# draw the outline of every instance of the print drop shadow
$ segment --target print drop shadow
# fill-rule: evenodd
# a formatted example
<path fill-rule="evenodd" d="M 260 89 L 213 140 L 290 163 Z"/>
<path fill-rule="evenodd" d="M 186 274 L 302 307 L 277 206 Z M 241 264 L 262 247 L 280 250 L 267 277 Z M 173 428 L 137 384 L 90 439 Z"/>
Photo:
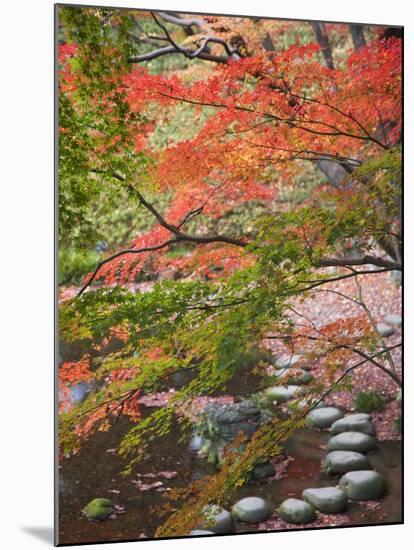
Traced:
<path fill-rule="evenodd" d="M 54 539 L 53 535 L 54 535 L 53 527 L 49 526 L 48 527 L 44 526 L 43 527 L 37 526 L 31 527 L 21 527 L 22 531 L 34 537 L 53 545 Z"/>

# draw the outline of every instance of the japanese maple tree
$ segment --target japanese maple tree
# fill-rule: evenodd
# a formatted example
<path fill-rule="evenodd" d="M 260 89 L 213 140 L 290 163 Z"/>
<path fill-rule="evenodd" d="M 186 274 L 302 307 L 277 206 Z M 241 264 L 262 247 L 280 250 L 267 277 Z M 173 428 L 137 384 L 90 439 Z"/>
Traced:
<path fill-rule="evenodd" d="M 95 429 L 108 429 L 121 414 L 128 414 L 135 423 L 120 445 L 120 453 L 129 458 L 128 473 L 145 453 L 146 437 L 165 433 L 176 413 L 198 396 L 222 389 L 246 362 L 246 358 L 269 338 L 280 338 L 292 353 L 298 349 L 326 365 L 326 375 L 308 386 L 308 407 L 285 421 L 269 421 L 255 435 L 241 456 L 232 456 L 220 473 L 188 487 L 180 523 L 171 515 L 159 534 L 176 534 L 177 525 L 187 533 L 204 504 L 224 498 L 228 489 L 241 482 L 256 461 L 278 453 L 280 442 L 302 423 L 308 410 L 334 387 L 349 383 L 348 373 L 359 366 L 381 369 L 399 386 L 401 382 L 390 352 L 379 336 L 361 293 L 349 299 L 358 304 L 362 315 L 317 329 L 308 318 L 303 325 L 292 322 L 293 301 L 311 296 L 331 282 L 353 277 L 358 288 L 360 276 L 401 269 L 401 39 L 375 30 L 366 41 L 361 30 L 342 25 L 340 39 L 349 41 L 345 56 L 338 60 L 330 49 L 327 29 L 298 23 L 87 8 L 61 8 L 61 44 L 59 48 L 59 181 L 60 239 L 83 244 L 95 238 L 90 214 L 99 199 L 115 205 L 125 195 L 139 217 L 144 210 L 153 217 L 153 225 L 133 239 L 127 247 L 108 251 L 71 299 L 61 299 L 59 325 L 63 340 L 87 342 L 89 351 L 78 361 L 64 362 L 59 369 L 62 389 L 71 383 L 94 379 L 96 389 L 79 405 L 62 407 L 60 442 L 64 453 L 72 453 Z M 158 390 L 172 373 L 193 370 L 191 381 L 175 393 L 168 403 L 144 419 L 139 416 L 139 397 Z M 177 277 L 156 283 L 149 292 L 135 292 L 130 286 L 148 268 L 154 278 L 169 270 Z M 233 229 L 227 222 L 238 208 L 247 210 L 252 203 L 260 204 L 260 213 Z M 300 193 L 298 182 L 318 171 L 320 179 L 297 202 L 284 200 L 287 192 Z M 172 58 L 185 60 L 185 67 L 153 71 L 152 62 Z M 284 43 L 286 28 L 303 30 L 306 40 Z M 181 134 L 171 139 L 171 129 L 178 112 L 185 120 Z M 265 385 L 267 360 L 257 364 Z M 157 207 L 156 196 L 167 198 L 164 207 Z"/>

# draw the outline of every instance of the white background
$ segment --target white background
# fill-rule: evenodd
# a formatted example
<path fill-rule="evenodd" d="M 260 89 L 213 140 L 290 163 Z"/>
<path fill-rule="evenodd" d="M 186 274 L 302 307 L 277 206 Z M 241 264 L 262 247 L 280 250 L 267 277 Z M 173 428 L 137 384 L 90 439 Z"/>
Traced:
<path fill-rule="evenodd" d="M 0 488 L 0 545 L 6 549 L 33 549 L 51 547 L 53 512 L 53 42 L 53 2 L 49 0 L 10 0 L 1 8 L 0 53 L 1 162 L 0 209 L 1 237 L 0 296 L 1 332 L 0 371 L 0 462 L 1 483 Z M 412 427 L 413 409 L 412 390 L 413 327 L 412 216 L 409 209 L 412 204 L 413 146 L 413 83 L 412 58 L 414 35 L 414 21 L 409 12 L 410 2 L 402 0 L 348 0 L 344 1 L 298 0 L 291 2 L 232 0 L 143 0 L 139 3 L 133 0 L 109 1 L 102 0 L 94 4 L 186 11 L 207 11 L 221 13 L 274 16 L 405 25 L 406 78 L 405 197 L 406 221 L 405 307 L 406 339 L 406 437 L 406 479 L 405 526 L 397 526 L 286 533 L 205 539 L 129 543 L 129 547 L 173 550 L 203 548 L 248 548 L 255 544 L 266 550 L 279 546 L 294 548 L 300 545 L 310 550 L 374 547 L 378 550 L 394 547 L 405 548 L 413 537 L 413 454 Z M 117 544 L 107 548 L 128 548 Z"/>

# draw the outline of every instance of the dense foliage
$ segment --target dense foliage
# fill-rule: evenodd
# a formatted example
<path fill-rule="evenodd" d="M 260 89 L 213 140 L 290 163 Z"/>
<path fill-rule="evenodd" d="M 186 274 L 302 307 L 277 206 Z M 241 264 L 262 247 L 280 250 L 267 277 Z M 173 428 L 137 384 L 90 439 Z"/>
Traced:
<path fill-rule="evenodd" d="M 349 298 L 361 306 L 360 316 L 319 327 L 293 323 L 294 302 L 311 296 L 328 282 L 365 274 L 401 269 L 401 39 L 368 29 L 369 42 L 354 48 L 347 25 L 334 26 L 330 59 L 325 44 L 314 40 L 312 25 L 238 18 L 199 17 L 106 9 L 60 7 L 59 64 L 59 179 L 60 247 L 93 251 L 98 240 L 105 240 L 107 248 L 85 278 L 76 298 L 61 297 L 59 324 L 62 342 L 82 344 L 82 355 L 60 366 L 61 395 L 76 381 L 93 382 L 95 390 L 77 407 L 63 398 L 59 440 L 64 454 L 70 454 L 97 429 L 109 429 L 121 414 L 129 415 L 135 424 L 122 441 L 119 452 L 128 459 L 127 474 L 145 454 L 146 442 L 166 431 L 177 413 L 183 425 L 190 421 L 183 412 L 196 396 L 225 390 L 227 384 L 246 364 L 247 358 L 270 338 L 280 338 L 291 352 L 299 349 L 311 360 L 318 357 L 327 374 L 307 387 L 308 408 L 285 420 L 271 420 L 257 432 L 242 455 L 230 453 L 220 473 L 192 484 L 181 496 L 187 504 L 168 519 L 158 534 L 187 533 L 204 504 L 224 499 L 228 490 L 243 481 L 256 461 L 278 453 L 280 442 L 302 423 L 307 410 L 328 391 L 350 383 L 346 373 L 362 365 L 383 370 L 399 385 L 400 381 L 389 353 L 367 312 L 362 293 Z M 171 373 L 191 370 L 194 375 L 166 404 L 144 419 L 140 418 L 139 396 L 162 389 Z M 254 366 L 262 387 L 269 381 L 264 359 Z M 156 282 L 148 292 L 135 291 L 131 284 L 148 278 Z"/>

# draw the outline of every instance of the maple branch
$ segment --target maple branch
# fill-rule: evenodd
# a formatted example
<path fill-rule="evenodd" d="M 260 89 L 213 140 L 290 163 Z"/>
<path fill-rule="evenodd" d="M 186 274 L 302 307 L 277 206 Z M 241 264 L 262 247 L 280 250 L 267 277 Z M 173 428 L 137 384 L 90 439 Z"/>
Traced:
<path fill-rule="evenodd" d="M 402 386 L 402 382 L 396 371 L 395 367 L 392 366 L 391 370 L 386 367 L 374 359 L 378 354 L 371 356 L 367 355 L 366 353 L 359 349 L 345 344 L 337 344 L 330 338 L 327 340 L 334 344 L 336 348 L 348 349 L 364 358 L 365 360 L 370 362 L 389 376 L 398 384 L 396 385 Z M 385 347 L 381 350 L 380 354 L 387 354 L 390 358 L 390 351 L 402 346 L 401 342 L 392 346 Z"/>
<path fill-rule="evenodd" d="M 181 26 L 195 26 L 193 25 L 201 26 L 205 23 L 202 18 L 198 19 L 197 18 L 185 19 L 178 16 L 178 15 L 165 12 L 158 12 L 159 17 L 163 19 L 164 21 L 172 23 Z"/>
<path fill-rule="evenodd" d="M 80 290 L 76 296 L 80 297 L 90 285 L 96 277 L 99 271 L 104 265 L 113 260 L 124 255 L 131 254 L 141 254 L 141 253 L 157 251 L 174 244 L 182 242 L 192 242 L 196 244 L 205 244 L 217 242 L 221 242 L 231 244 L 238 246 L 246 246 L 247 243 L 228 237 L 217 235 L 218 236 L 202 237 L 187 235 L 178 231 L 171 231 L 178 236 L 158 245 L 136 249 L 124 249 L 110 256 L 99 262 L 94 271 Z"/>
<path fill-rule="evenodd" d="M 392 374 L 384 367 L 373 360 L 371 362 L 389 374 L 395 381 L 399 380 L 397 372 L 391 354 L 389 353 L 395 346 L 387 347 L 377 328 L 373 317 L 369 309 L 366 305 L 362 298 L 362 290 L 357 277 L 355 277 L 355 281 L 359 289 L 359 300 L 354 299 L 341 292 L 329 289 L 317 289 L 313 292 L 330 292 L 340 296 L 354 303 L 363 308 L 369 319 L 373 328 L 380 340 L 384 353 L 387 353 L 387 358 L 390 364 Z M 337 344 L 333 339 L 322 332 L 308 316 L 299 312 L 289 305 L 288 307 L 292 312 L 308 321 L 316 333 L 320 335 L 319 337 L 307 335 L 295 335 L 295 337 L 304 337 L 313 340 L 318 341 L 326 339 L 336 348 L 341 348 L 350 349 L 355 353 L 365 358 L 369 357 L 357 348 L 344 344 Z M 394 374 L 396 378 L 393 377 Z"/>
<path fill-rule="evenodd" d="M 227 63 L 232 57 L 238 59 L 237 49 L 230 47 L 226 41 L 220 38 L 208 35 L 203 38 L 199 47 L 195 50 L 183 47 L 174 40 L 166 26 L 157 18 L 154 12 L 151 12 L 152 17 L 157 25 L 162 29 L 165 35 L 165 39 L 170 43 L 170 46 L 166 46 L 145 54 L 129 57 L 129 63 L 138 63 L 144 61 L 148 61 L 161 56 L 177 53 L 181 54 L 190 59 L 200 58 L 205 60 L 223 63 Z M 211 43 L 220 44 L 225 50 L 228 56 L 219 56 L 211 54 L 208 50 L 208 45 Z M 160 18 L 171 22 L 171 17 L 165 14 Z M 182 20 L 173 17 L 173 23 L 182 24 Z"/>
<path fill-rule="evenodd" d="M 186 242 L 192 242 L 196 244 L 205 244 L 219 242 L 230 244 L 241 247 L 246 247 L 247 242 L 223 235 L 199 236 L 184 233 L 176 226 L 171 224 L 157 211 L 155 207 L 144 198 L 143 195 L 132 186 L 129 186 L 132 188 L 140 203 L 152 213 L 162 226 L 168 230 L 176 236 L 177 241 Z"/>
<path fill-rule="evenodd" d="M 313 402 L 311 407 L 305 411 L 305 416 L 312 410 L 316 408 L 319 403 L 323 401 L 346 376 L 355 369 L 369 362 L 373 363 L 373 365 L 378 367 L 391 377 L 396 384 L 400 387 L 402 386 L 401 380 L 393 375 L 388 369 L 376 361 L 375 358 L 385 353 L 387 353 L 391 350 L 401 346 L 401 343 L 380 351 L 370 356 L 366 355 L 363 360 L 347 368 L 323 394 L 314 402 Z M 243 392 L 238 393 L 234 395 L 239 395 L 255 393 L 264 388 L 259 387 Z M 274 339 L 279 337 L 273 336 L 267 336 L 266 339 Z"/>
<path fill-rule="evenodd" d="M 130 183 L 126 181 L 125 177 L 116 172 L 112 172 L 112 177 L 126 184 L 128 189 L 138 198 L 139 203 L 147 209 L 155 217 L 162 227 L 166 229 L 176 237 L 163 243 L 149 247 L 145 247 L 138 249 L 128 249 L 120 251 L 102 260 L 97 266 L 77 295 L 80 296 L 89 286 L 93 282 L 101 267 L 107 263 L 123 255 L 155 251 L 180 242 L 190 242 L 196 244 L 208 244 L 219 242 L 230 244 L 240 247 L 246 247 L 249 242 L 222 235 L 199 236 L 186 234 L 180 229 L 191 216 L 201 212 L 208 199 L 204 203 L 202 206 L 187 213 L 181 223 L 177 226 L 168 222 L 152 204 Z M 300 291 L 308 290 L 331 281 L 338 280 L 355 276 L 359 274 L 374 273 L 391 270 L 402 270 L 401 263 L 377 257 L 367 255 L 360 258 L 328 258 L 319 260 L 315 267 L 340 266 L 352 269 L 350 265 L 365 265 L 370 264 L 385 268 L 384 270 L 360 271 L 352 270 L 353 273 L 334 278 L 317 281 L 312 285 Z M 307 283 L 310 281 L 297 281 Z"/>
<path fill-rule="evenodd" d="M 324 279 L 310 280 L 299 280 L 298 283 L 314 283 L 306 287 L 301 288 L 299 292 L 304 292 L 323 285 L 328 283 L 350 278 L 359 275 L 374 274 L 387 272 L 393 270 L 393 268 L 383 268 L 385 269 L 359 271 L 353 270 L 353 272 L 342 275 L 341 276 Z M 343 267 L 348 267 L 347 265 Z"/>
<path fill-rule="evenodd" d="M 385 342 L 383 337 L 378 329 L 377 325 L 373 316 L 370 310 L 366 304 L 363 299 L 362 287 L 357 277 L 355 277 L 354 281 L 358 289 L 359 303 L 366 313 L 370 321 L 373 328 L 381 342 L 385 348 Z M 392 370 L 396 373 L 395 365 L 391 354 L 388 354 L 388 360 Z"/>
<path fill-rule="evenodd" d="M 147 252 L 157 251 L 174 244 L 181 242 L 189 242 L 197 244 L 209 244 L 219 242 L 230 244 L 241 247 L 245 247 L 248 243 L 243 241 L 222 235 L 199 236 L 186 234 L 180 229 L 191 216 L 201 212 L 213 192 L 199 208 L 191 211 L 186 215 L 181 223 L 177 226 L 169 223 L 158 211 L 134 186 L 126 181 L 125 177 L 116 172 L 112 172 L 112 177 L 126 184 L 128 188 L 138 199 L 139 203 L 152 213 L 159 223 L 163 227 L 176 237 L 160 244 L 136 249 L 132 248 L 122 250 L 106 258 L 98 263 L 95 269 L 78 293 L 77 297 L 81 296 L 90 285 L 96 277 L 99 271 L 104 265 L 117 258 L 127 254 L 139 254 Z M 96 173 L 101 173 L 97 170 L 92 170 Z M 215 192 L 217 188 L 212 191 Z"/>
<path fill-rule="evenodd" d="M 198 215 L 202 213 L 207 203 L 210 199 L 217 191 L 219 189 L 223 186 L 223 182 L 215 187 L 214 188 L 208 195 L 207 197 L 202 204 L 198 207 L 188 212 L 187 213 L 177 227 L 179 229 L 186 224 L 189 220 Z"/>
<path fill-rule="evenodd" d="M 350 372 L 368 362 L 371 362 L 391 377 L 396 383 L 399 387 L 403 386 L 401 380 L 392 373 L 385 367 L 376 361 L 375 362 L 375 358 L 385 353 L 389 353 L 389 351 L 396 348 L 401 347 L 401 343 L 390 347 L 385 350 L 382 350 L 370 356 L 366 355 L 364 359 L 360 362 L 347 368 L 342 374 L 335 382 L 322 396 L 314 406 L 313 408 L 333 391 L 334 387 L 344 379 Z"/>
<path fill-rule="evenodd" d="M 330 289 L 315 289 L 314 292 L 317 293 L 331 293 L 339 296 L 354 303 L 359 306 L 361 306 L 361 304 L 358 300 L 347 295 L 346 294 L 336 290 Z"/>
<path fill-rule="evenodd" d="M 111 172 L 111 176 L 125 184 L 130 192 L 135 195 L 141 205 L 151 212 L 160 224 L 163 227 L 176 236 L 176 242 L 191 242 L 197 244 L 208 244 L 216 242 L 220 242 L 241 247 L 245 247 L 248 243 L 244 241 L 223 235 L 217 234 L 218 235 L 202 236 L 190 235 L 181 231 L 180 228 L 183 224 L 183 221 L 177 226 L 169 223 L 151 203 L 145 199 L 143 195 L 130 183 L 125 180 L 127 179 L 116 171 Z M 193 215 L 196 211 L 190 211 L 188 215 Z M 217 189 L 216 187 L 210 195 L 211 196 Z M 94 170 L 95 173 L 101 173 L 97 170 Z M 209 197 L 202 206 L 204 207 Z"/>
<path fill-rule="evenodd" d="M 95 278 L 102 267 L 109 262 L 117 258 L 127 254 L 138 254 L 146 252 L 150 252 L 159 250 L 174 243 L 179 242 L 177 239 L 172 239 L 158 245 L 151 246 L 138 249 L 125 249 L 118 252 L 106 258 L 98 263 L 95 269 L 86 282 L 82 287 L 76 296 L 79 297 L 88 288 Z"/>
<path fill-rule="evenodd" d="M 286 163 L 293 161 L 302 160 L 314 162 L 318 163 L 321 162 L 330 162 L 333 164 L 342 165 L 346 170 L 346 167 L 352 167 L 356 165 L 351 164 L 348 160 L 337 158 L 334 156 L 300 156 L 300 154 L 292 154 L 292 156 L 284 158 L 276 158 L 272 157 L 266 158 L 267 157 L 257 159 L 264 162 L 258 166 L 264 167 L 270 164 L 276 165 Z"/>
<path fill-rule="evenodd" d="M 284 84 L 287 92 L 291 98 L 298 99 L 309 103 L 313 103 L 323 107 L 326 107 L 330 109 L 355 123 L 364 133 L 367 137 L 376 144 L 384 149 L 389 149 L 389 147 L 378 140 L 368 132 L 368 130 L 361 124 L 359 120 L 350 113 L 344 111 L 325 100 L 325 103 L 321 102 L 321 101 L 314 98 L 310 98 L 305 95 L 294 94 L 291 88 L 283 76 L 280 77 Z M 263 73 L 267 76 L 273 76 L 266 73 Z"/>
<path fill-rule="evenodd" d="M 197 50 L 191 54 L 187 54 L 187 50 L 181 48 L 181 46 L 175 42 L 168 30 L 157 18 L 154 12 L 151 12 L 152 17 L 158 26 L 162 29 L 166 36 L 168 40 L 176 49 L 176 50 L 185 55 L 192 58 L 197 57 L 198 54 L 202 52 L 209 42 L 217 43 L 222 45 L 228 54 L 229 58 L 233 55 L 237 53 L 237 51 L 235 48 L 231 48 L 223 39 L 208 36 L 204 38 L 202 46 Z"/>
<path fill-rule="evenodd" d="M 147 201 L 141 193 L 131 184 L 126 182 L 125 178 L 121 175 L 113 171 L 112 176 L 120 181 L 126 183 L 129 190 L 137 197 L 139 202 L 148 210 L 152 213 L 159 223 L 163 227 L 172 233 L 176 236 L 176 242 L 191 242 L 197 244 L 207 244 L 216 242 L 220 242 L 230 244 L 241 247 L 245 247 L 248 243 L 244 241 L 223 235 L 217 234 L 218 235 L 202 236 L 190 235 L 181 231 L 179 227 L 184 224 L 182 221 L 178 227 L 169 223 L 158 211 L 151 203 Z M 189 215 L 195 212 L 190 211 Z"/>
<path fill-rule="evenodd" d="M 209 36 L 203 37 L 203 39 L 201 44 L 199 48 L 187 57 L 193 58 L 197 57 L 205 50 L 209 43 L 216 43 L 222 45 L 228 54 L 228 61 L 232 57 L 237 58 L 238 56 L 237 49 L 229 47 L 226 41 L 222 39 L 215 37 Z"/>
<path fill-rule="evenodd" d="M 129 63 L 138 63 L 151 60 L 161 56 L 179 53 L 184 55 L 190 58 L 195 58 L 190 54 L 194 53 L 193 51 L 182 47 L 178 51 L 173 45 L 163 47 L 148 53 L 129 57 L 128 60 Z M 198 53 L 196 57 L 204 60 L 219 63 L 228 63 L 228 57 L 215 55 L 203 51 Z"/>
<path fill-rule="evenodd" d="M 379 267 L 383 267 L 401 271 L 402 269 L 402 263 L 378 257 L 376 256 L 366 255 L 362 257 L 346 258 L 328 258 L 322 259 L 318 261 L 318 266 L 321 267 L 336 266 L 340 266 L 345 267 L 355 265 L 374 265 Z"/>
<path fill-rule="evenodd" d="M 166 37 L 161 36 L 151 35 L 144 34 L 146 35 L 138 37 L 131 32 L 129 33 L 128 33 L 132 40 L 139 44 L 143 43 L 148 44 L 156 45 L 159 46 L 159 42 L 162 41 L 167 41 Z"/>
<path fill-rule="evenodd" d="M 325 153 L 307 149 L 292 149 L 269 145 L 253 142 L 244 138 L 238 138 L 243 142 L 254 147 L 276 150 L 282 152 L 313 155 L 311 158 L 297 156 L 289 158 L 288 160 L 302 159 L 303 160 L 324 160 L 350 165 L 360 166 L 363 163 L 357 159 L 340 155 Z M 227 134 L 237 135 L 238 132 L 229 132 Z M 242 131 L 247 131 L 252 128 L 247 129 Z M 267 121 L 262 122 L 266 123 Z"/>
<path fill-rule="evenodd" d="M 78 418 L 86 415 L 93 411 L 98 409 L 103 406 L 107 405 L 116 401 L 120 401 L 120 403 L 129 399 L 139 390 L 139 388 L 135 388 L 125 393 L 111 397 L 106 400 L 99 403 L 83 411 L 78 413 L 76 418 L 72 420 L 72 423 L 76 422 Z M 104 416 L 109 416 L 110 413 L 114 411 L 119 405 L 118 403 L 115 408 L 109 411 L 109 414 Z"/>
<path fill-rule="evenodd" d="M 314 341 L 321 341 L 326 340 L 334 345 L 336 349 L 342 348 L 351 350 L 358 355 L 364 358 L 364 361 L 347 369 L 341 377 L 341 379 L 350 371 L 364 363 L 370 362 L 390 377 L 397 385 L 402 386 L 402 382 L 395 370 L 391 370 L 374 359 L 378 356 L 385 354 L 389 355 L 389 352 L 402 346 L 401 342 L 392 346 L 384 347 L 378 352 L 370 356 L 358 348 L 344 344 L 337 344 L 330 338 L 319 331 L 316 331 L 322 336 L 314 336 L 303 334 L 299 334 L 295 335 L 295 338 L 305 338 Z M 284 335 L 280 336 L 276 335 L 270 335 L 263 337 L 268 340 L 285 339 Z"/>
<path fill-rule="evenodd" d="M 239 105 L 233 105 L 232 108 L 244 112 L 259 114 L 263 117 L 280 123 L 285 124 L 291 128 L 295 128 L 315 135 L 335 137 L 336 136 L 343 136 L 362 141 L 371 141 L 378 144 L 383 148 L 389 149 L 369 135 L 360 135 L 344 131 L 329 123 L 315 120 L 296 119 L 291 117 L 286 118 L 270 113 L 258 113 L 255 109 Z M 157 93 L 162 96 L 182 102 L 197 105 L 209 107 L 221 108 L 225 109 L 229 107 L 226 103 L 206 102 L 194 100 L 187 98 L 179 97 L 159 91 Z M 302 125 L 305 124 L 322 126 L 331 130 L 332 131 L 322 131 Z"/>
<path fill-rule="evenodd" d="M 402 387 L 402 382 L 399 377 L 394 371 L 389 369 L 374 359 L 375 356 L 369 356 L 360 350 L 352 348 L 352 351 L 357 354 L 364 358 L 378 368 L 388 375 L 398 386 Z M 401 346 L 401 343 L 400 343 L 386 349 L 385 349 L 380 353 L 385 353 L 389 354 L 391 350 Z"/>
<path fill-rule="evenodd" d="M 182 227 L 190 220 L 200 214 L 201 214 L 204 208 L 205 204 L 202 205 L 188 212 L 187 213 L 177 227 L 180 229 Z"/>

